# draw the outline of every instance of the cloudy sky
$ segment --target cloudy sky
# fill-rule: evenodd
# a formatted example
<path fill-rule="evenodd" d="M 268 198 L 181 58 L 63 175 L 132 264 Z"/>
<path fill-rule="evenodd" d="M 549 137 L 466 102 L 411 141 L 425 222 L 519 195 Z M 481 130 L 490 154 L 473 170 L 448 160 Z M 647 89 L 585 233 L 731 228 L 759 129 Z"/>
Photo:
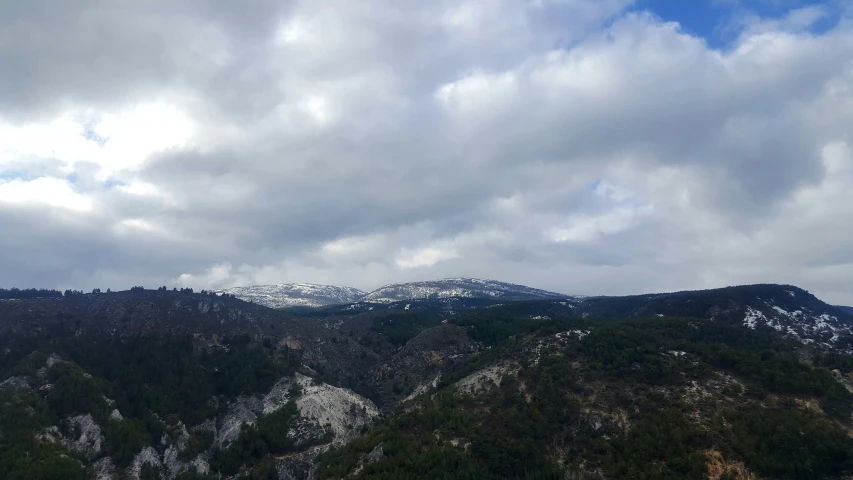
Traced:
<path fill-rule="evenodd" d="M 792 283 L 830 302 L 853 304 L 853 10 L 843 2 L 809 3 L 782 0 L 693 2 L 609 0 L 416 0 L 192 1 L 0 1 L 0 287 L 127 288 L 133 285 L 211 288 L 296 281 L 341 284 L 370 289 L 392 282 L 458 276 L 493 278 L 573 294 L 619 294 L 702 288 L 756 282 Z"/>

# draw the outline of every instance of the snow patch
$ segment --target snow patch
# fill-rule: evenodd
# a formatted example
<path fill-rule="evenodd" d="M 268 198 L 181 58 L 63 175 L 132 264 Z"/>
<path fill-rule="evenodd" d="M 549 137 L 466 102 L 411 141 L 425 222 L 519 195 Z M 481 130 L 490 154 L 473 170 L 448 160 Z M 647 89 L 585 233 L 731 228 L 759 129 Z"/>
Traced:
<path fill-rule="evenodd" d="M 757 324 L 760 319 L 766 322 L 766 318 L 763 313 L 750 307 L 747 307 L 747 311 L 743 323 L 745 326 L 751 329 L 755 329 Z"/>

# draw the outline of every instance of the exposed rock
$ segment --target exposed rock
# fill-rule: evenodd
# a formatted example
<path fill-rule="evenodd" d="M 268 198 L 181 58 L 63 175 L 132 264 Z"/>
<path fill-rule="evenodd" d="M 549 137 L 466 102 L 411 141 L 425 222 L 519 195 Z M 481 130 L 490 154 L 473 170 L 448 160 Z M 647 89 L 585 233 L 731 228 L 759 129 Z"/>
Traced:
<path fill-rule="evenodd" d="M 239 398 L 231 405 L 227 414 L 220 422 L 220 426 L 216 433 L 215 438 L 217 445 L 224 445 L 229 443 L 238 438 L 244 424 L 253 425 L 257 419 L 257 414 L 263 410 L 263 404 L 261 399 L 256 396 L 244 396 Z"/>
<path fill-rule="evenodd" d="M 286 404 L 290 399 L 290 391 L 294 383 L 294 379 L 291 377 L 284 377 L 277 382 L 272 388 L 269 393 L 264 396 L 262 402 L 263 407 L 262 412 L 264 414 L 269 414 L 278 410 Z"/>
<path fill-rule="evenodd" d="M 445 324 L 426 330 L 407 342 L 405 346 L 386 361 L 373 368 L 369 374 L 378 394 L 378 402 L 383 412 L 391 412 L 399 402 L 409 397 L 422 385 L 432 380 L 449 365 L 469 354 L 479 350 L 479 346 L 470 340 L 465 329 L 455 325 Z"/>
<path fill-rule="evenodd" d="M 94 462 L 93 467 L 94 471 L 96 480 L 112 480 L 114 477 L 115 467 L 109 457 L 104 457 Z"/>
<path fill-rule="evenodd" d="M 302 452 L 283 456 L 278 459 L 276 463 L 276 468 L 279 480 L 314 480 L 316 473 L 316 466 L 313 461 L 317 456 L 328 451 L 330 444 L 316 446 L 309 448 Z"/>
<path fill-rule="evenodd" d="M 137 454 L 128 470 L 129 476 L 135 480 L 139 480 L 142 469 L 145 465 L 148 465 L 157 468 L 162 468 L 162 463 L 156 451 L 151 446 L 145 446 L 138 455 Z"/>
<path fill-rule="evenodd" d="M 363 456 L 360 460 L 358 466 L 352 471 L 352 476 L 358 476 L 365 466 L 372 464 L 379 461 L 382 457 L 384 453 L 383 445 L 378 443 L 368 454 Z"/>
<path fill-rule="evenodd" d="M 57 426 L 48 427 L 36 436 L 37 438 L 59 444 L 68 450 L 73 452 L 80 453 L 90 459 L 96 457 L 100 452 L 104 437 L 99 426 L 95 422 L 90 414 L 66 418 L 63 423 L 68 434 L 64 435 Z"/>
<path fill-rule="evenodd" d="M 95 422 L 93 418 L 90 414 L 85 414 L 66 419 L 69 433 L 68 438 L 63 440 L 62 443 L 67 449 L 83 454 L 90 458 L 94 457 L 100 452 L 104 437 L 99 426 Z"/>
<path fill-rule="evenodd" d="M 518 370 L 517 366 L 505 363 L 491 366 L 482 369 L 458 381 L 456 385 L 460 393 L 475 394 L 499 386 L 503 378 L 507 375 L 514 375 Z"/>
<path fill-rule="evenodd" d="M 297 373 L 296 380 L 304 391 L 296 403 L 300 413 L 304 417 L 316 419 L 321 425 L 328 425 L 335 434 L 335 443 L 343 443 L 357 436 L 361 427 L 369 424 L 380 415 L 374 403 L 350 390 L 325 384 L 313 385 L 312 379 Z"/>
<path fill-rule="evenodd" d="M 412 393 L 402 400 L 402 402 L 406 402 L 426 393 L 432 388 L 437 388 L 438 383 L 441 377 L 441 373 L 439 373 L 431 382 L 427 382 L 420 385 L 415 389 Z"/>
<path fill-rule="evenodd" d="M 733 462 L 727 461 L 719 451 L 713 450 L 709 450 L 705 452 L 707 458 L 708 478 L 711 480 L 718 480 L 725 475 L 729 478 L 733 478 L 737 480 L 759 480 L 759 477 L 747 470 L 742 462 Z"/>
<path fill-rule="evenodd" d="M 0 391 L 11 390 L 30 390 L 31 388 L 26 378 L 25 377 L 11 377 L 0 383 Z"/>

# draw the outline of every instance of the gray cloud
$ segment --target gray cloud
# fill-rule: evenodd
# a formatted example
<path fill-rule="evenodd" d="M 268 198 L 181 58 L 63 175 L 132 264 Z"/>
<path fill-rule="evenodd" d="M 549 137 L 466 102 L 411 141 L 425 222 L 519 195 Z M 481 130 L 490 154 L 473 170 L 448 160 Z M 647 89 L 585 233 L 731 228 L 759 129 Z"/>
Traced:
<path fill-rule="evenodd" d="M 0 92 L 0 285 L 122 289 L 134 284 L 185 284 L 200 288 L 289 281 L 329 282 L 371 288 L 390 282 L 460 275 L 491 277 L 569 293 L 631 293 L 762 281 L 796 283 L 838 301 L 853 301 L 849 212 L 853 164 L 848 145 L 853 123 L 853 26 L 844 15 L 830 31 L 812 34 L 802 11 L 775 21 L 749 17 L 726 50 L 718 50 L 651 15 L 624 11 L 630 2 L 576 0 L 441 2 L 104 2 L 90 1 L 60 6 L 41 2 L 0 5 Z"/>

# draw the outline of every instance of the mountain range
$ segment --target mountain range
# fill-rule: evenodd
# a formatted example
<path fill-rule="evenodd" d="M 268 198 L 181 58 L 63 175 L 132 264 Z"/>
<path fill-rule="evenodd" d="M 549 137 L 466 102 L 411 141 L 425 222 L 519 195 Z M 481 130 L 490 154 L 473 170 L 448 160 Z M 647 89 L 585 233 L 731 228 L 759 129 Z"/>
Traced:
<path fill-rule="evenodd" d="M 361 300 L 367 293 L 351 287 L 302 283 L 286 283 L 288 284 L 261 285 L 215 290 L 220 294 L 225 293 L 246 301 L 273 308 L 306 307 L 317 307 L 326 305 L 352 303 Z"/>
<path fill-rule="evenodd" d="M 708 290 L 616 297 L 574 297 L 501 282 L 459 278 L 385 286 L 373 292 L 305 284 L 228 291 L 228 295 L 134 288 L 123 292 L 38 296 L 38 291 L 5 291 L 0 310 L 0 479 L 204 479 L 451 478 L 456 479 L 543 478 L 672 479 L 847 478 L 853 474 L 853 414 L 853 316 L 791 285 L 750 285 Z M 255 294 L 253 303 L 237 297 Z"/>
<path fill-rule="evenodd" d="M 391 303 L 406 300 L 441 299 L 451 298 L 492 299 L 509 301 L 557 298 L 565 298 L 566 295 L 499 281 L 470 278 L 449 278 L 439 280 L 392 284 L 384 286 L 370 292 L 364 292 L 355 288 L 340 286 L 294 283 L 240 287 L 217 290 L 217 293 L 226 293 L 241 299 L 272 308 L 305 307 L 316 307 L 330 305 L 356 303 Z"/>

